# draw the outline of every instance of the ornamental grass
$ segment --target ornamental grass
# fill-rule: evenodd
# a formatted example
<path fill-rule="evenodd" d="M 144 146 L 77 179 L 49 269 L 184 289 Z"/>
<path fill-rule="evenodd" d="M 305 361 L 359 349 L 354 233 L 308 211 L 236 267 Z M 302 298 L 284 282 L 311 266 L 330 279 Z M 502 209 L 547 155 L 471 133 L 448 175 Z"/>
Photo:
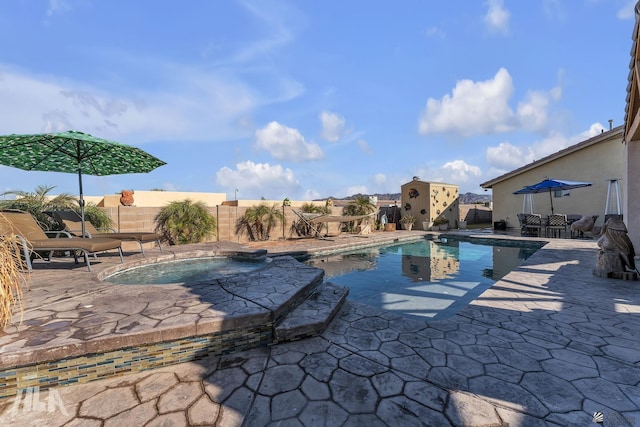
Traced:
<path fill-rule="evenodd" d="M 23 288 L 28 287 L 29 274 L 24 263 L 21 258 L 19 250 L 19 239 L 14 235 L 0 236 L 0 329 L 4 329 L 11 321 L 14 314 L 20 312 L 20 324 L 22 322 L 24 307 L 23 292 Z"/>

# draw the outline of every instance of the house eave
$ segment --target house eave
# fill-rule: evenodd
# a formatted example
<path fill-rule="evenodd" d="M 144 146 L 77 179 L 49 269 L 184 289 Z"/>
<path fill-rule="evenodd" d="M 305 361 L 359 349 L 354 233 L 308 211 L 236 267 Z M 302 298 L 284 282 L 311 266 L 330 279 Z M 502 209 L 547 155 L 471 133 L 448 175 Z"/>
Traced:
<path fill-rule="evenodd" d="M 557 152 L 530 163 L 479 185 L 485 189 L 491 189 L 495 185 L 501 182 L 527 172 L 534 169 L 580 150 L 581 150 L 598 143 L 615 138 L 618 134 L 622 135 L 624 126 L 619 126 L 617 127 L 581 142 L 568 147 Z"/>

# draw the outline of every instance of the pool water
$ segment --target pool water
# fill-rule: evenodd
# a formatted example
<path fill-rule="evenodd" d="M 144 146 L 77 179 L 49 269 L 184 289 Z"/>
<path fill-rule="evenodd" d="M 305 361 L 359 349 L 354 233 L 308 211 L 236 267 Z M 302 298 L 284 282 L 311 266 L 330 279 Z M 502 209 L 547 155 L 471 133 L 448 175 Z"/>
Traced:
<path fill-rule="evenodd" d="M 540 243 L 485 239 L 481 240 L 466 240 L 458 237 L 439 240 L 428 240 L 382 247 L 365 249 L 347 253 L 309 259 L 306 264 L 325 269 L 325 280 L 350 288 L 348 299 L 423 320 L 440 320 L 451 316 L 471 302 L 498 280 L 518 266 L 544 244 Z"/>
<path fill-rule="evenodd" d="M 268 260 L 264 258 L 254 259 L 237 259 L 226 257 L 204 257 L 156 263 L 124 270 L 108 277 L 104 280 L 112 283 L 129 285 L 144 284 L 202 283 L 234 274 L 249 272 L 265 266 Z"/>

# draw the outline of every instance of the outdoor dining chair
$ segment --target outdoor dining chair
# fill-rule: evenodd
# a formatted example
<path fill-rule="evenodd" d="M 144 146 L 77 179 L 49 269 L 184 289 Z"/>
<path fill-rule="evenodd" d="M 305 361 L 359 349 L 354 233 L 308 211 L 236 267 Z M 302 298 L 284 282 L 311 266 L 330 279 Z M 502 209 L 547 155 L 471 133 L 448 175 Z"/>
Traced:
<path fill-rule="evenodd" d="M 163 235 L 152 232 L 129 232 L 99 231 L 89 221 L 85 221 L 85 237 L 93 238 L 98 237 L 104 237 L 124 241 L 135 241 L 139 243 L 143 257 L 145 255 L 143 243 L 156 242 L 162 253 L 161 239 Z M 78 213 L 72 210 L 58 210 L 50 212 L 53 216 L 65 229 L 68 232 L 75 236 L 82 237 L 82 220 Z"/>
<path fill-rule="evenodd" d="M 526 227 L 527 233 L 534 233 L 538 236 L 540 236 L 541 231 L 543 228 L 543 223 L 542 218 L 540 214 L 526 214 Z"/>
<path fill-rule="evenodd" d="M 567 219 L 567 215 L 563 214 L 553 214 L 548 217 L 548 222 L 546 228 L 546 232 L 547 236 L 556 237 L 556 231 L 559 238 L 562 236 L 562 230 L 566 238 L 568 222 Z"/>
<path fill-rule="evenodd" d="M 91 265 L 89 261 L 89 255 L 114 249 L 118 250 L 121 264 L 124 260 L 120 240 L 105 238 L 86 238 L 72 237 L 69 233 L 62 231 L 44 231 L 34 217 L 29 212 L 15 211 L 1 211 L 0 216 L 0 235 L 16 235 L 21 242 L 20 249 L 25 259 L 26 265 L 29 271 L 33 270 L 31 261 L 37 252 L 45 252 L 51 258 L 54 251 L 72 251 L 76 263 L 78 263 L 77 252 L 82 252 L 89 271 L 91 271 Z"/>
<path fill-rule="evenodd" d="M 523 235 L 527 234 L 526 221 L 526 214 L 524 213 L 518 213 L 517 216 L 518 222 L 519 220 L 520 231 L 521 235 Z"/>

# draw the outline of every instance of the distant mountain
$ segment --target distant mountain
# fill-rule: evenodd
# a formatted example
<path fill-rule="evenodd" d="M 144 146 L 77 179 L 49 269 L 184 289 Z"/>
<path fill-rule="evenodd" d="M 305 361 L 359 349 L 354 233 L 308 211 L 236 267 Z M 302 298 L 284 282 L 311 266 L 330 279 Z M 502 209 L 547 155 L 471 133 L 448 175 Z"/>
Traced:
<path fill-rule="evenodd" d="M 479 202 L 483 203 L 492 201 L 492 194 L 477 194 L 468 192 L 459 196 L 459 204 L 473 204 Z"/>
<path fill-rule="evenodd" d="M 489 202 L 492 200 L 492 196 L 489 194 L 477 194 L 468 192 L 460 195 L 459 200 L 460 204 L 469 204 Z M 392 201 L 397 200 L 399 201 L 401 197 L 401 193 L 377 193 L 370 195 L 365 196 L 373 196 L 378 198 L 378 200 L 387 200 Z M 336 200 L 353 200 L 362 195 L 363 194 L 354 194 L 354 195 L 342 198 L 330 197 L 331 199 Z M 324 199 L 315 199 L 318 200 L 326 200 Z"/>

